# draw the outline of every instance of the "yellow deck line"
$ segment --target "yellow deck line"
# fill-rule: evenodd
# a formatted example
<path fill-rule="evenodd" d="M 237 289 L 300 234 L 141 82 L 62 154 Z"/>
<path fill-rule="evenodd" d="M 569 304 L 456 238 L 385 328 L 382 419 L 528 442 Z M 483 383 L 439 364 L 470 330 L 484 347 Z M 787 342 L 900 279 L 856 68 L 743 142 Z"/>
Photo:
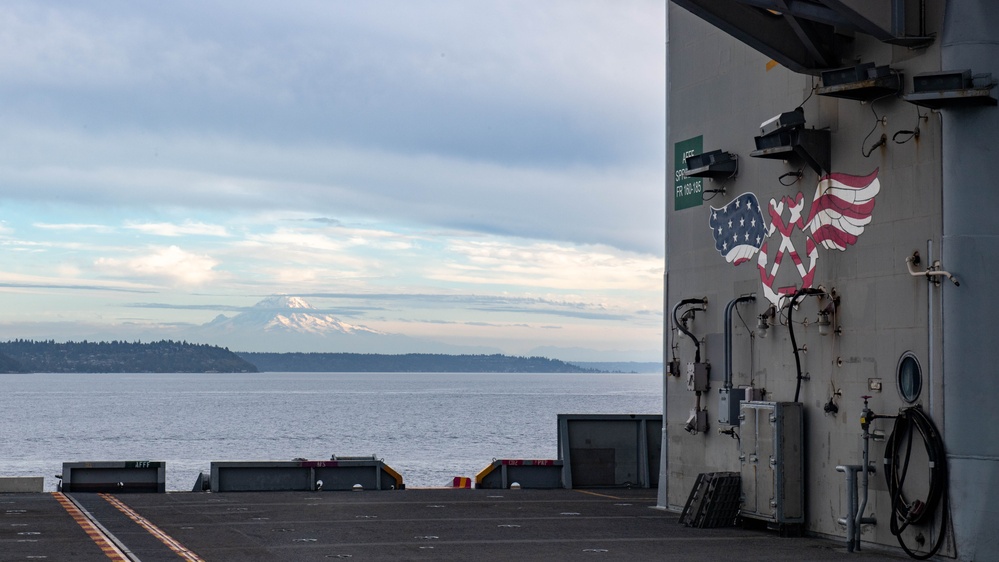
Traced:
<path fill-rule="evenodd" d="M 129 562 L 129 558 L 114 544 L 110 541 L 100 529 L 73 503 L 62 492 L 53 492 L 52 494 L 60 504 L 84 531 L 91 540 L 112 560 L 123 562 Z"/>
<path fill-rule="evenodd" d="M 624 499 L 619 497 L 583 490 L 579 490 L 575 490 L 580 493 L 601 497 L 618 500 Z"/>
<path fill-rule="evenodd" d="M 581 493 L 610 499 L 628 501 L 654 501 L 658 498 L 627 498 L 605 494 L 598 493 L 590 491 L 578 489 L 574 489 L 574 491 Z"/>
<path fill-rule="evenodd" d="M 185 560 L 192 562 L 205 562 L 198 555 L 188 549 L 119 500 L 111 494 L 101 493 L 100 496 L 163 543 L 173 552 Z"/>

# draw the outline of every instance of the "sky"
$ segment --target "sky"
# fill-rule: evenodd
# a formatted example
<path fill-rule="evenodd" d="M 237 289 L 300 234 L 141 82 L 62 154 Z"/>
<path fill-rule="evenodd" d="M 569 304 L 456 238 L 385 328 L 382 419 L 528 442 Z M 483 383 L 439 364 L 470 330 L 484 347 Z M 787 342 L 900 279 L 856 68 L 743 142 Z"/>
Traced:
<path fill-rule="evenodd" d="M 0 10 L 0 339 L 92 340 L 109 334 L 128 341 L 161 328 L 183 329 L 242 311 L 272 294 L 302 295 L 315 306 L 351 324 L 458 345 L 489 346 L 503 353 L 583 360 L 661 361 L 665 193 L 665 3 L 657 0 L 328 1 L 12 1 Z"/>

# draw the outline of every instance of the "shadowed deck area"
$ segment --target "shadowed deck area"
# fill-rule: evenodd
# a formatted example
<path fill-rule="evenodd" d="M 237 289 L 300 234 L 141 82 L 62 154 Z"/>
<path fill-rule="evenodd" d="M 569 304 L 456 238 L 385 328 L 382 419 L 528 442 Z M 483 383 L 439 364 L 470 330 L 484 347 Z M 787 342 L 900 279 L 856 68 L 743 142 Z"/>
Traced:
<path fill-rule="evenodd" d="M 103 552 L 54 494 L 7 494 L 0 496 L 0 557 L 4 560 L 106 560 L 111 559 L 236 561 L 311 560 L 633 560 L 880 560 L 905 557 L 865 547 L 862 553 L 847 554 L 844 542 L 812 538 L 781 538 L 773 533 L 739 528 L 695 529 L 679 525 L 677 513 L 655 509 L 656 490 L 544 490 L 414 489 L 378 492 L 267 492 L 255 493 L 73 494 L 69 497 L 97 521 L 124 555 Z"/>

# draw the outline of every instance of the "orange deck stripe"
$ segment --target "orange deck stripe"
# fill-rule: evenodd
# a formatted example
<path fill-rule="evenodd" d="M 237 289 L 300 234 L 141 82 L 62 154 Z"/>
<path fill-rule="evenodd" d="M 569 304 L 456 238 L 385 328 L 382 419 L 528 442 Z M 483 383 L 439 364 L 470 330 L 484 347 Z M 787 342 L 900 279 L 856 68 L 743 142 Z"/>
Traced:
<path fill-rule="evenodd" d="M 130 562 L 126 556 L 117 546 L 110 542 L 101 530 L 96 527 L 92 521 L 85 516 L 75 504 L 74 504 L 60 492 L 53 492 L 52 494 L 59 503 L 80 526 L 92 541 L 112 560 L 123 562 Z"/>
<path fill-rule="evenodd" d="M 185 560 L 192 562 L 205 562 L 198 555 L 188 549 L 119 500 L 111 494 L 101 493 L 100 496 L 163 543 L 172 551 Z"/>

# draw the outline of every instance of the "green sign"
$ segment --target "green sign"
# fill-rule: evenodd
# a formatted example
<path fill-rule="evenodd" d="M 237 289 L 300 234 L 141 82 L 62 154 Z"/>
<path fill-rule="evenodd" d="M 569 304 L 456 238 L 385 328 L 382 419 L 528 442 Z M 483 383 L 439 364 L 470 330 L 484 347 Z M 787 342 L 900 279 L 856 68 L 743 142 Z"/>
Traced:
<path fill-rule="evenodd" d="M 703 136 L 699 136 L 675 143 L 674 154 L 674 211 L 700 206 L 703 202 L 703 180 L 699 178 L 688 178 L 684 175 L 686 169 L 685 158 L 703 153 Z"/>

